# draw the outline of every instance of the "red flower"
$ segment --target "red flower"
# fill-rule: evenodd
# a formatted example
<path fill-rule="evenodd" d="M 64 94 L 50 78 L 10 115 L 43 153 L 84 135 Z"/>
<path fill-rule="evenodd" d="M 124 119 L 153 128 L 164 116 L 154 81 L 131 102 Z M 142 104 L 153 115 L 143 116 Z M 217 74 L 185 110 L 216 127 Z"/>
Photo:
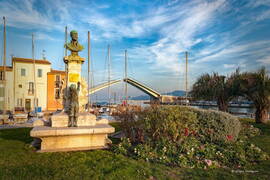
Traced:
<path fill-rule="evenodd" d="M 232 141 L 233 140 L 233 136 L 232 135 L 228 135 L 226 136 L 228 141 Z"/>
<path fill-rule="evenodd" d="M 189 135 L 189 131 L 188 128 L 185 128 L 185 132 L 184 135 L 187 136 Z"/>

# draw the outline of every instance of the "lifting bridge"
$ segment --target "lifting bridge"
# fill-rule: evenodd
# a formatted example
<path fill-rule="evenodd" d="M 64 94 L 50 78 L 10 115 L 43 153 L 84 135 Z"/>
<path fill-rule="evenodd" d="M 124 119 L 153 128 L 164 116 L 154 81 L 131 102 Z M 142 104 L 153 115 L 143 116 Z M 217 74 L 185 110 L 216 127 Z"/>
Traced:
<path fill-rule="evenodd" d="M 153 99 L 155 99 L 155 100 L 160 98 L 161 96 L 161 94 L 149 87 L 133 79 L 129 78 L 122 79 L 124 80 L 122 81 L 126 82 L 142 91 L 147 94 Z"/>
<path fill-rule="evenodd" d="M 123 79 L 123 81 L 128 83 L 133 86 L 139 89 L 147 94 L 153 99 L 159 99 L 161 96 L 161 94 L 147 86 L 133 79 L 129 78 L 127 78 Z M 98 85 L 95 87 L 94 87 L 89 90 L 89 94 L 92 94 L 96 92 L 114 84 L 121 82 L 120 78 L 119 80 L 115 80 Z"/>
<path fill-rule="evenodd" d="M 110 86 L 117 83 L 121 82 L 120 78 L 119 80 L 115 80 L 101 84 L 94 87 L 89 90 L 89 94 L 93 94 L 98 91 L 108 87 L 109 86 Z"/>
<path fill-rule="evenodd" d="M 175 96 L 161 95 L 160 93 L 145 85 L 133 79 L 129 78 L 126 78 L 122 80 L 125 82 L 126 82 L 142 91 L 147 94 L 151 97 L 151 101 L 158 101 L 161 103 L 169 103 L 167 104 L 174 103 L 180 103 L 186 98 Z M 96 92 L 114 84 L 116 84 L 122 81 L 121 79 L 117 79 L 119 80 L 115 80 L 108 82 L 104 83 L 95 87 L 91 88 L 89 94 L 92 94 Z"/>

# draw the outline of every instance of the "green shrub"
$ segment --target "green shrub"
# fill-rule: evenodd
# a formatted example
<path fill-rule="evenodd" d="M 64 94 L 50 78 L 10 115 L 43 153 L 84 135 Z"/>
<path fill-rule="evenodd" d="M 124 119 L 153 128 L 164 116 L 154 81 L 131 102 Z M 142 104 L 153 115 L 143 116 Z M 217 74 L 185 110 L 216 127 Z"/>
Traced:
<path fill-rule="evenodd" d="M 127 136 L 133 142 L 143 141 L 147 139 L 151 139 L 157 141 L 165 138 L 169 140 L 174 142 L 179 141 L 183 141 L 184 138 L 191 134 L 197 134 L 202 140 L 207 141 L 217 141 L 228 142 L 237 140 L 241 128 L 241 124 L 237 118 L 227 113 L 219 112 L 221 111 L 203 110 L 189 107 L 173 106 L 162 106 L 160 107 L 150 107 L 144 110 L 139 112 L 129 111 L 122 117 L 122 128 Z"/>
<path fill-rule="evenodd" d="M 246 124 L 242 124 L 242 129 L 241 127 L 240 136 L 242 136 L 244 138 L 248 138 L 256 136 L 260 134 L 260 130 L 259 129 L 254 127 L 253 125 L 248 124 L 244 123 Z"/>
<path fill-rule="evenodd" d="M 159 108 L 150 108 L 146 110 L 138 115 L 141 123 L 143 132 L 146 138 L 149 138 L 153 140 L 158 141 L 164 139 L 164 138 L 174 142 L 178 141 L 182 141 L 187 135 L 188 137 L 189 132 L 193 132 L 197 131 L 197 117 L 194 112 L 190 111 L 186 108 L 181 108 L 173 107 L 163 106 Z"/>
<path fill-rule="evenodd" d="M 122 127 L 126 136 L 119 145 L 114 148 L 115 152 L 130 156 L 137 159 L 143 159 L 147 161 L 157 162 L 170 165 L 175 165 L 183 167 L 187 167 L 210 168 L 223 166 L 232 167 L 241 167 L 251 163 L 255 163 L 268 158 L 268 156 L 258 148 L 247 141 L 248 136 L 246 134 L 253 131 L 252 135 L 256 135 L 257 129 L 251 126 L 243 126 L 244 129 L 241 129 L 241 124 L 237 118 L 229 114 L 217 111 L 203 110 L 188 107 L 170 106 L 160 106 L 156 107 L 150 107 L 140 112 L 128 111 L 122 117 Z M 242 134 L 239 136 L 240 129 Z"/>
<path fill-rule="evenodd" d="M 239 133 L 241 129 L 241 124 L 239 120 L 234 116 L 230 115 L 230 114 L 218 111 L 208 110 L 193 109 L 193 111 L 197 113 L 197 116 L 199 124 L 198 124 L 200 131 L 199 133 L 204 140 L 207 141 L 220 141 L 225 142 L 236 141 L 238 137 Z"/>

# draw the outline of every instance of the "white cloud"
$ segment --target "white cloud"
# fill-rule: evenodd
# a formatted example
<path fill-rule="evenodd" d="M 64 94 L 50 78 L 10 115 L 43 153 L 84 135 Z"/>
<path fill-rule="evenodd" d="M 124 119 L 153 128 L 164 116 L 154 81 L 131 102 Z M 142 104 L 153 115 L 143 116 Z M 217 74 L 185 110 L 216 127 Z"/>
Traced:
<path fill-rule="evenodd" d="M 251 55 L 255 56 L 264 55 L 264 53 L 268 53 L 270 49 L 269 44 L 270 46 L 270 40 L 261 40 L 263 41 L 248 42 L 242 43 L 244 44 L 232 45 L 225 47 L 227 48 L 222 48 L 222 49 L 214 53 L 203 58 L 197 60 L 195 63 L 201 63 L 217 61 L 224 60 L 224 58 L 233 58 L 237 59 L 237 57 L 246 56 L 251 56 Z"/>
<path fill-rule="evenodd" d="M 270 55 L 266 56 L 256 61 L 259 62 L 263 65 L 270 65 Z M 269 52 L 269 51 L 268 50 L 268 52 Z"/>
<path fill-rule="evenodd" d="M 162 38 L 157 41 L 149 46 L 143 46 L 134 48 L 138 53 L 137 55 L 141 57 L 143 56 L 148 57 L 155 59 L 155 62 L 153 68 L 157 70 L 162 69 L 168 71 L 172 71 L 176 73 L 176 75 L 182 72 L 185 69 L 180 67 L 184 67 L 184 55 L 181 59 L 179 56 L 180 53 L 187 50 L 196 44 L 202 41 L 202 39 L 196 37 L 204 28 L 213 23 L 216 12 L 221 10 L 224 6 L 225 1 L 220 1 L 210 2 L 198 1 L 192 4 L 187 4 L 183 7 L 181 7 L 181 12 L 179 16 L 177 16 L 178 21 L 172 21 L 176 19 L 173 17 L 174 13 L 170 10 L 166 11 L 171 14 L 172 23 L 164 22 L 164 23 L 160 30 Z M 178 7 L 176 13 L 176 15 L 180 7 Z M 146 54 L 142 54 L 143 51 Z"/>

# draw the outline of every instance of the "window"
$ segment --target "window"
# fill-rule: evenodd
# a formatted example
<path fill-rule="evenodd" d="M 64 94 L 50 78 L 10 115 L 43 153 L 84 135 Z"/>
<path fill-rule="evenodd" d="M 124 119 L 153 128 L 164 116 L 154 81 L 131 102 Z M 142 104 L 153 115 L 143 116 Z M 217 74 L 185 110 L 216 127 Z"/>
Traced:
<path fill-rule="evenodd" d="M 55 88 L 60 88 L 60 82 L 61 84 L 60 79 L 60 75 L 56 75 L 55 78 L 56 79 L 55 84 Z"/>
<path fill-rule="evenodd" d="M 21 71 L 21 76 L 26 76 L 26 69 L 22 68 Z"/>
<path fill-rule="evenodd" d="M 17 99 L 17 105 L 18 107 L 22 107 L 22 102 L 23 102 L 21 98 Z"/>
<path fill-rule="evenodd" d="M 22 84 L 17 85 L 20 87 L 18 88 L 22 88 Z"/>
<path fill-rule="evenodd" d="M 5 88 L 4 87 L 0 87 L 0 97 L 4 97 L 4 95 L 5 91 L 4 93 Z"/>
<path fill-rule="evenodd" d="M 42 69 L 38 69 L 38 77 L 42 77 Z"/>
<path fill-rule="evenodd" d="M 60 75 L 56 75 L 56 81 L 60 81 Z"/>
<path fill-rule="evenodd" d="M 55 78 L 55 99 L 60 99 L 61 95 L 61 85 L 62 87 L 61 80 L 61 76 L 60 75 L 56 75 Z"/>
<path fill-rule="evenodd" d="M 60 99 L 60 89 L 55 89 L 55 99 Z"/>
<path fill-rule="evenodd" d="M 0 71 L 0 80 L 4 80 L 4 72 L 2 71 Z"/>
<path fill-rule="evenodd" d="M 37 104 L 33 104 L 37 107 L 38 107 L 38 98 L 36 98 L 35 100 L 34 98 L 34 103 L 35 103 Z"/>
<path fill-rule="evenodd" d="M 34 83 L 33 82 L 29 82 L 29 85 L 28 94 L 32 95 L 30 94 L 34 94 Z"/>

